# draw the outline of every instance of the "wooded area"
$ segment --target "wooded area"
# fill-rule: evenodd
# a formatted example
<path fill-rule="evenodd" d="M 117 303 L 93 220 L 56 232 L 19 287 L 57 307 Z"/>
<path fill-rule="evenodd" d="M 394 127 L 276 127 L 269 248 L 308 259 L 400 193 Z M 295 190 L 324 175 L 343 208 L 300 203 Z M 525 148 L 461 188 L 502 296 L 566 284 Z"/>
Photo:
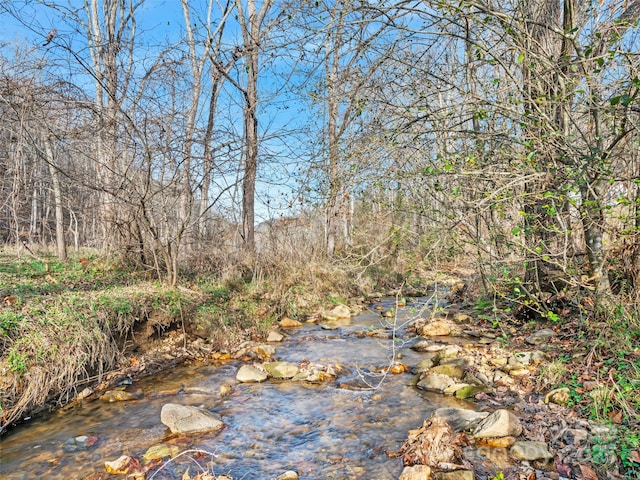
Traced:
<path fill-rule="evenodd" d="M 584 289 L 605 305 L 618 293 L 635 301 L 640 292 L 639 193 L 640 151 L 639 0 L 431 1 L 194 1 L 181 0 L 182 18 L 172 18 L 164 38 L 142 21 L 158 6 L 149 0 L 91 0 L 83 3 L 0 1 L 1 22 L 18 23 L 28 39 L 4 38 L 0 56 L 0 199 L 0 238 L 9 245 L 55 244 L 62 260 L 69 248 L 95 247 L 118 255 L 174 285 L 182 269 L 215 269 L 238 258 L 247 263 L 270 248 L 288 249 L 301 256 L 320 255 L 369 267 L 388 264 L 405 274 L 420 264 L 461 256 L 472 259 L 488 293 L 506 283 L 509 295 L 547 316 L 546 301 L 568 289 Z"/>

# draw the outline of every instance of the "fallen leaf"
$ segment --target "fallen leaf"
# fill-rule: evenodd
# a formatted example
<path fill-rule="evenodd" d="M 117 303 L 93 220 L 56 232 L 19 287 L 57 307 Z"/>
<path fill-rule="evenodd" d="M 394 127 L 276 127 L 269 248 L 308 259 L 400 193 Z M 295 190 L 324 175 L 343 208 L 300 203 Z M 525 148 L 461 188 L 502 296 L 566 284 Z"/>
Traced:
<path fill-rule="evenodd" d="M 3 303 L 8 306 L 12 306 L 17 304 L 18 302 L 18 297 L 10 295 L 9 296 L 5 296 L 3 299 Z"/>
<path fill-rule="evenodd" d="M 633 462 L 638 463 L 640 464 L 640 450 L 634 450 L 630 452 L 630 457 Z"/>
<path fill-rule="evenodd" d="M 113 461 L 109 462 L 110 461 L 105 462 L 105 468 L 108 473 L 118 475 L 134 474 L 142 470 L 139 460 L 125 455 L 124 455 Z"/>
<path fill-rule="evenodd" d="M 588 466 L 584 465 L 579 465 L 582 475 L 582 480 L 598 480 L 598 477 L 594 470 L 592 469 Z"/>
<path fill-rule="evenodd" d="M 609 419 L 613 422 L 617 424 L 621 424 L 623 419 L 623 415 L 621 410 L 615 410 L 610 412 L 607 415 Z"/>

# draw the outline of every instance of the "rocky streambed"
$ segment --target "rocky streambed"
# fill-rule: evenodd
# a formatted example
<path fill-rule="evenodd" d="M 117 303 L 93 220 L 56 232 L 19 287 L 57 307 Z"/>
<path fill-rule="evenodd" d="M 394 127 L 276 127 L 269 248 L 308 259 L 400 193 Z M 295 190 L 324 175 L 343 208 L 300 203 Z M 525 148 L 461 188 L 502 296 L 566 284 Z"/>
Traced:
<path fill-rule="evenodd" d="M 6 479 L 55 478 L 105 479 L 109 478 L 202 479 L 429 479 L 517 478 L 534 479 L 591 478 L 587 452 L 595 435 L 607 435 L 601 428 L 578 418 L 562 406 L 568 400 L 564 389 L 550 389 L 542 395 L 534 392 L 536 374 L 544 363 L 554 330 L 543 329 L 527 337 L 519 349 L 505 345 L 490 327 L 482 328 L 471 314 L 450 310 L 446 315 L 433 297 L 402 301 L 392 298 L 374 301 L 356 316 L 355 309 L 339 306 L 305 322 L 284 318 L 264 343 L 248 343 L 234 353 L 213 353 L 211 364 L 176 368 L 151 378 L 123 380 L 117 388 L 84 400 L 74 408 L 20 426 L 3 439 L 0 472 Z"/>

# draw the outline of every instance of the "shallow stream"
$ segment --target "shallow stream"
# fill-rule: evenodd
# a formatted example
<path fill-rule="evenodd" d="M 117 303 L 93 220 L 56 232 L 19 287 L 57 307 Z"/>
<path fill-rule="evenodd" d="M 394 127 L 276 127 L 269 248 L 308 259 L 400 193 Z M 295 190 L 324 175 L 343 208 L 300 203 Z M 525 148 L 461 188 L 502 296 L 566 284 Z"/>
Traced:
<path fill-rule="evenodd" d="M 219 366 L 180 367 L 156 376 L 135 382 L 126 389 L 143 393 L 139 400 L 110 403 L 94 401 L 48 417 L 27 422 L 5 435 L 0 444 L 0 477 L 8 479 L 83 479 L 93 473 L 102 473 L 97 478 L 108 478 L 103 464 L 125 454 L 140 458 L 149 447 L 162 443 L 184 453 L 146 477 L 156 479 L 179 479 L 188 467 L 192 476 L 206 469 L 218 475 L 226 474 L 235 479 L 272 479 L 288 470 L 296 470 L 301 479 L 361 479 L 376 480 L 397 479 L 402 471 L 401 460 L 387 454 L 399 450 L 410 429 L 418 428 L 432 411 L 443 406 L 473 407 L 470 403 L 410 387 L 411 373 L 380 375 L 366 373 L 389 364 L 394 355 L 411 368 L 418 363 L 424 355 L 409 349 L 413 338 L 404 336 L 404 326 L 415 315 L 432 307 L 425 298 L 414 300 L 396 313 L 396 340 L 366 335 L 374 331 L 391 332 L 394 320 L 384 319 L 377 311 L 367 311 L 335 329 L 329 330 L 313 323 L 288 331 L 285 340 L 276 345 L 276 359 L 295 363 L 307 360 L 325 365 L 341 365 L 341 374 L 337 380 L 315 385 L 296 382 L 271 380 L 258 384 L 239 384 L 234 377 L 242 363 L 234 360 Z M 217 433 L 170 438 L 160 419 L 160 409 L 166 403 L 203 406 L 220 415 L 226 427 Z M 70 444 L 70 439 L 84 435 L 96 437 L 94 446 L 86 447 Z M 376 389 L 343 389 L 363 386 L 362 377 Z M 231 393 L 225 396 L 220 393 L 221 385 L 231 385 Z M 393 307 L 393 298 L 381 302 L 386 309 Z"/>

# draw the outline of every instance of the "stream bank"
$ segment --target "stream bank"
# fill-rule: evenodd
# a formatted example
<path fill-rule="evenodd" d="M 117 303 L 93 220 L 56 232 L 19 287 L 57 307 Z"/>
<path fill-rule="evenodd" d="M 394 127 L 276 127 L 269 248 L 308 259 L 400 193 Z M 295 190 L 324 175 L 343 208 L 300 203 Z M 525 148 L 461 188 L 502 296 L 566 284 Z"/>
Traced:
<path fill-rule="evenodd" d="M 183 478 L 188 469 L 236 478 L 275 478 L 293 471 L 301 478 L 388 479 L 493 477 L 538 479 L 589 478 L 589 455 L 595 436 L 615 434 L 581 419 L 561 405 L 567 400 L 562 389 L 543 396 L 533 393 L 536 376 L 551 350 L 556 332 L 546 328 L 524 338 L 522 351 L 511 351 L 496 331 L 464 312 L 442 305 L 435 297 L 402 301 L 390 298 L 368 304 L 368 310 L 354 317 L 337 308 L 334 315 L 315 316 L 306 324 L 284 318 L 268 344 L 249 342 L 232 355 L 209 352 L 199 341 L 185 349 L 191 357 L 208 357 L 212 363 L 178 367 L 152 378 L 139 379 L 130 372 L 106 398 L 95 390 L 73 408 L 22 426 L 3 440 L 3 472 L 9 479 L 46 478 L 111 478 L 104 467 L 141 478 Z M 171 433 L 161 421 L 161 410 L 168 404 L 187 405 L 215 413 L 225 425 L 219 433 Z M 273 373 L 273 360 L 292 367 L 293 375 Z M 249 365 L 261 374 L 256 378 L 240 377 L 241 369 Z M 156 351 L 168 361 L 177 362 L 167 339 L 166 351 Z M 148 359 L 140 359 L 129 368 L 140 368 Z M 125 457 L 120 471 L 114 463 Z M 306 369 L 308 376 L 295 377 Z"/>

